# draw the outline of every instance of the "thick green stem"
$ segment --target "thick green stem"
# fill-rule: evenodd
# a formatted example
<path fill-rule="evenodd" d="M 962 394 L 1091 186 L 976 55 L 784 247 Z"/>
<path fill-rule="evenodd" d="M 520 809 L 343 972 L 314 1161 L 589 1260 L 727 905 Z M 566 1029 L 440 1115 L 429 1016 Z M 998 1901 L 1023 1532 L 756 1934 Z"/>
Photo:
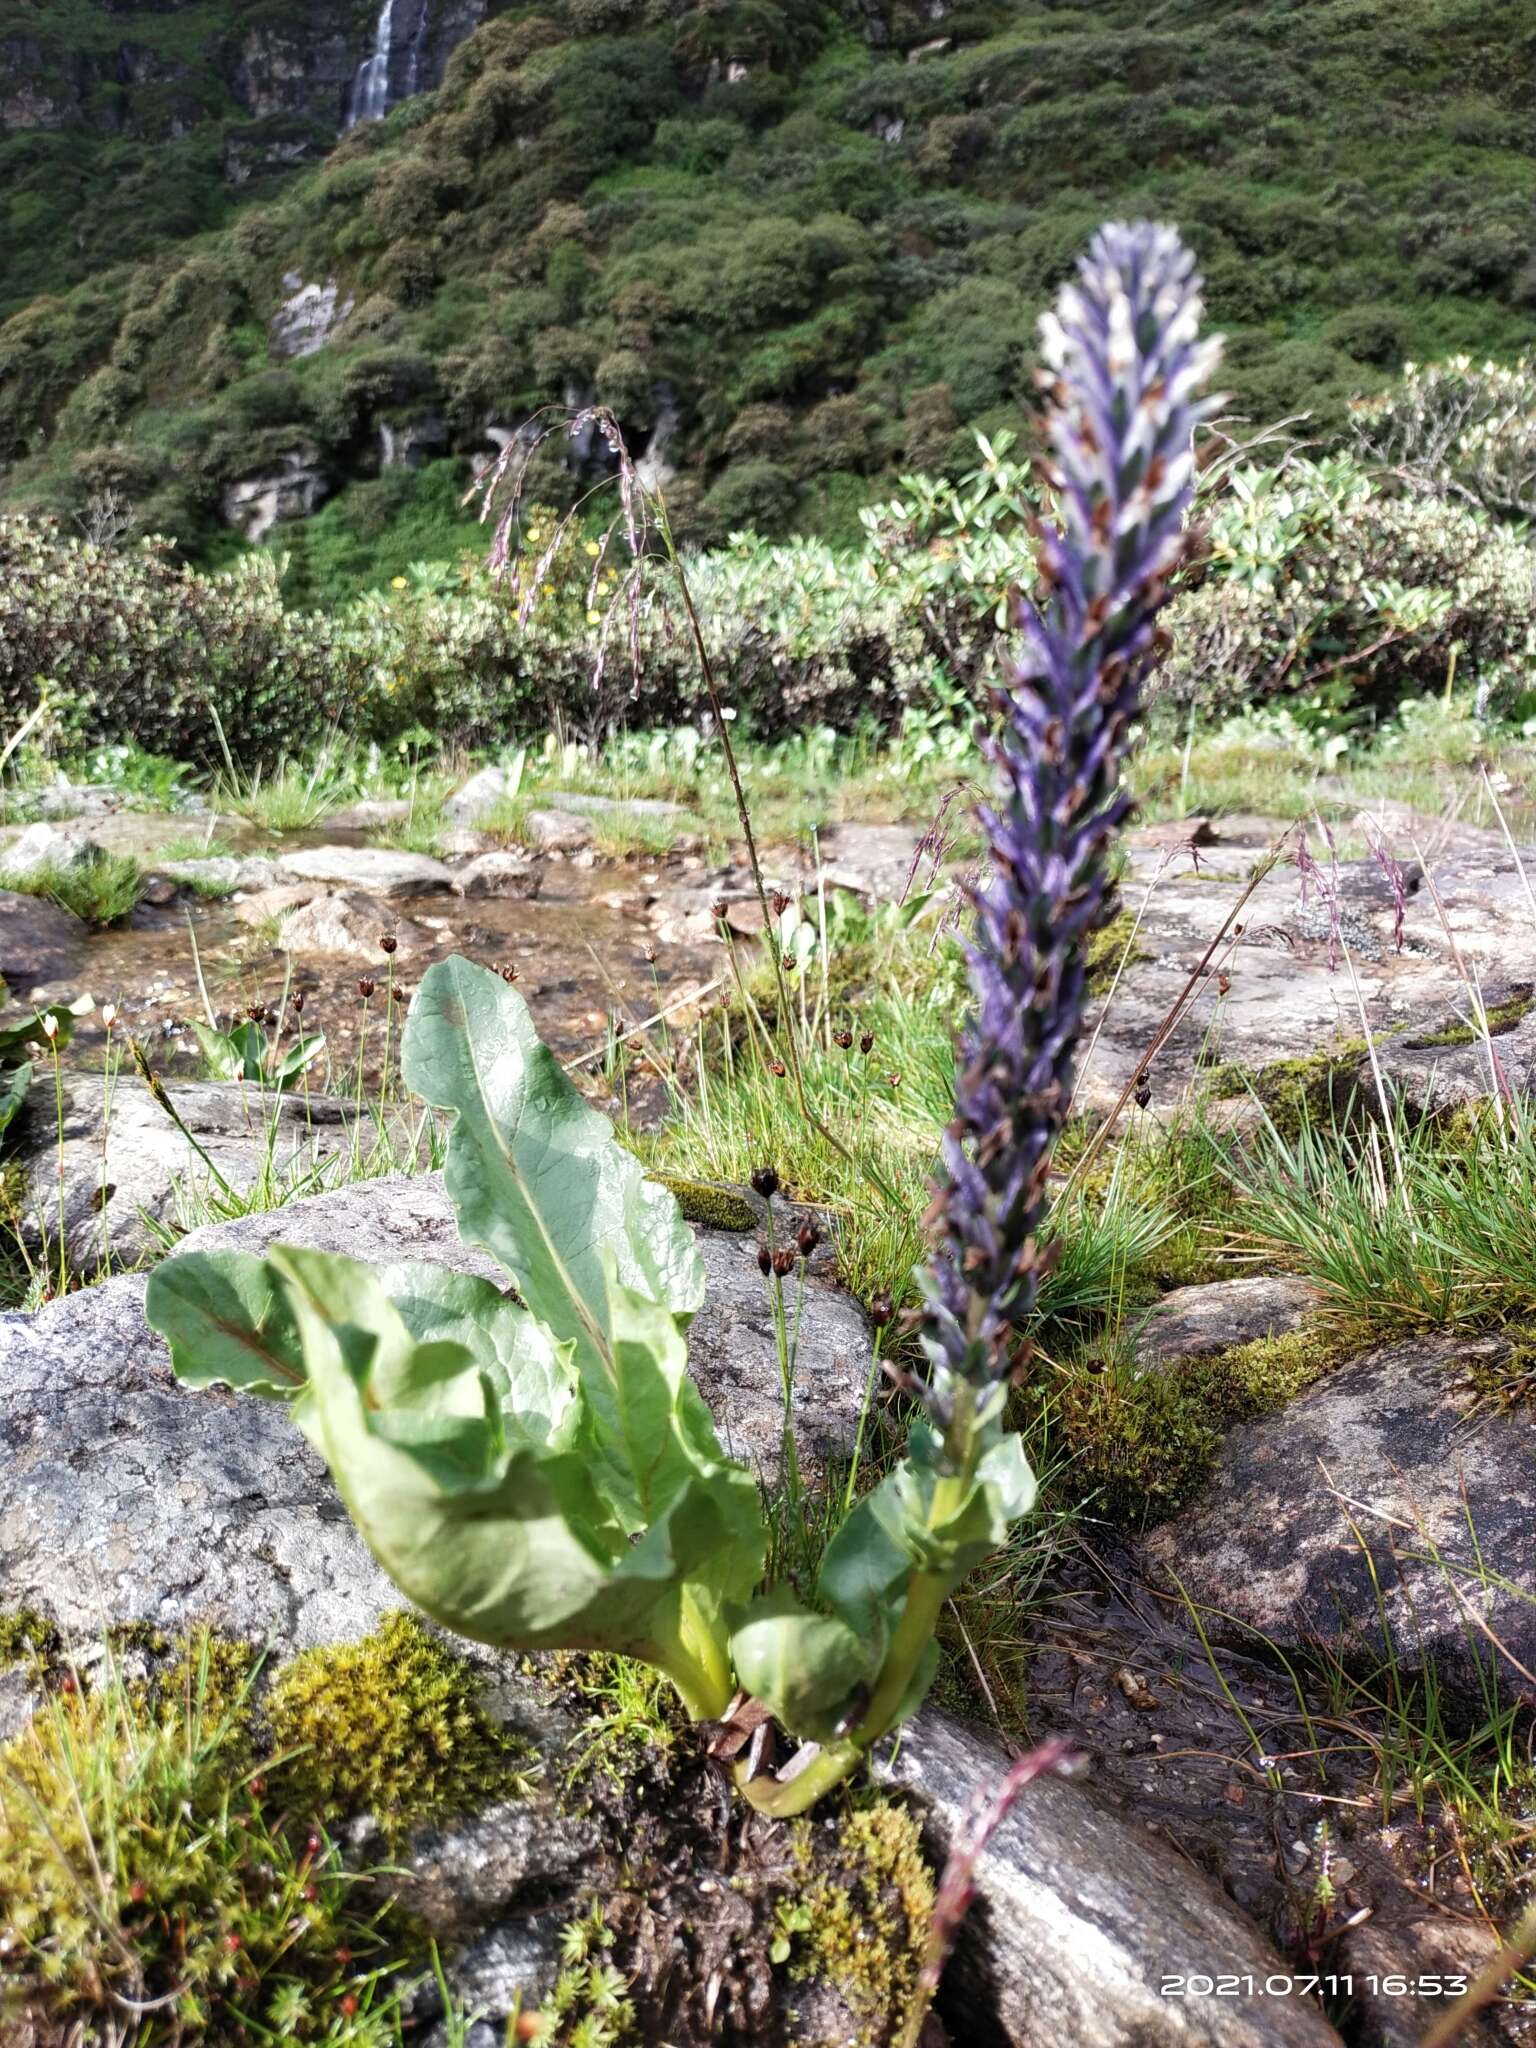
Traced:
<path fill-rule="evenodd" d="M 685 1590 L 680 1594 L 675 1639 L 655 1647 L 647 1658 L 664 1671 L 676 1688 L 692 1721 L 718 1720 L 727 1712 L 735 1687 L 726 1643 L 709 1616 L 701 1612 L 695 1597 Z"/>

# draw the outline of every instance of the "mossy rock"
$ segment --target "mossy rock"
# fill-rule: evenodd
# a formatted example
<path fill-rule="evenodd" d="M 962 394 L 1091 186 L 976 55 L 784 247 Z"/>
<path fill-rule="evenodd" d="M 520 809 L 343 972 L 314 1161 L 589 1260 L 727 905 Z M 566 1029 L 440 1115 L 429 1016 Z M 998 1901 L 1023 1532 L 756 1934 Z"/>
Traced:
<path fill-rule="evenodd" d="M 1488 1005 L 1485 1011 L 1487 1035 L 1496 1037 L 1514 1030 L 1536 1005 L 1536 992 L 1527 986 L 1514 991 L 1497 1003 Z M 1409 1050 L 1426 1050 L 1470 1045 L 1482 1042 L 1483 1030 L 1462 1018 L 1452 1018 L 1429 1033 L 1407 1037 L 1402 1041 Z"/>
<path fill-rule="evenodd" d="M 745 1191 L 731 1184 L 710 1182 L 653 1170 L 647 1178 L 665 1187 L 674 1195 L 686 1220 L 697 1225 L 737 1233 L 754 1232 L 759 1222 L 757 1209 Z"/>
<path fill-rule="evenodd" d="M 1218 1100 L 1250 1095 L 1262 1105 L 1280 1138 L 1292 1142 L 1304 1126 L 1324 1127 L 1353 1115 L 1360 1097 L 1361 1063 L 1370 1049 L 1365 1039 L 1352 1039 L 1316 1053 L 1272 1061 L 1256 1068 L 1234 1063 L 1221 1063 L 1205 1070 L 1205 1085 Z"/>

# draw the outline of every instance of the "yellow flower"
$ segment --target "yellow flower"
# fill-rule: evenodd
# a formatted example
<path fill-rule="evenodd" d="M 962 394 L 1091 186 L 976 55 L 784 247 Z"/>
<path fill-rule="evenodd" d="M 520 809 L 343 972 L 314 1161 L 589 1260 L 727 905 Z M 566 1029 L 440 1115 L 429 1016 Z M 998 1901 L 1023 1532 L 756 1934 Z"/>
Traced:
<path fill-rule="evenodd" d="M 543 586 L 543 590 L 544 594 L 551 595 L 555 594 L 555 585 L 550 582 L 546 582 Z"/>
<path fill-rule="evenodd" d="M 391 587 L 396 590 L 402 590 L 408 587 L 406 577 L 397 575 L 391 581 Z"/>
<path fill-rule="evenodd" d="M 594 609 L 588 609 L 586 616 L 588 625 L 595 625 L 600 623 L 600 613 Z"/>
<path fill-rule="evenodd" d="M 595 559 L 601 551 L 600 546 L 597 542 L 589 540 L 585 545 L 585 551 L 588 556 Z"/>

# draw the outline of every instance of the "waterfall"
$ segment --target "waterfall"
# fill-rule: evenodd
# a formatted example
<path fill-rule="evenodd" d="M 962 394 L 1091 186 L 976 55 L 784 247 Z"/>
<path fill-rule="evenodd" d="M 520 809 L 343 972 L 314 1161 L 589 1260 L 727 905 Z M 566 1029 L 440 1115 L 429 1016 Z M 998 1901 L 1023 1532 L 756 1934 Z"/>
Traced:
<path fill-rule="evenodd" d="M 372 55 L 359 67 L 354 80 L 346 123 L 348 130 L 363 121 L 381 119 L 388 110 L 390 98 L 390 63 L 393 40 L 393 20 L 395 0 L 382 0 Z"/>

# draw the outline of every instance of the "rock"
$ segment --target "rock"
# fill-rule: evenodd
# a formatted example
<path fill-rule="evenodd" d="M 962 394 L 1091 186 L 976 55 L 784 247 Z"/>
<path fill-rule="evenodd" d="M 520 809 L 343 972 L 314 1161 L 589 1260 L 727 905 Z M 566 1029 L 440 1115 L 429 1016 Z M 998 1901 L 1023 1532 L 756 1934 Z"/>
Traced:
<path fill-rule="evenodd" d="M 409 798 L 387 799 L 370 798 L 360 800 L 327 816 L 326 825 L 341 830 L 368 831 L 408 821 L 415 807 Z"/>
<path fill-rule="evenodd" d="M 123 802 L 123 792 L 113 784 L 72 785 L 62 782 L 37 793 L 32 800 L 40 819 L 51 820 L 84 817 L 98 817 L 119 809 Z"/>
<path fill-rule="evenodd" d="M 1340 2048 L 1339 2037 L 1316 2003 L 1304 1997 L 1182 1997 L 1164 1993 L 1163 1983 L 1196 1975 L 1291 1976 L 1292 1968 L 1230 1901 L 1173 1849 L 1100 1800 L 1091 1787 L 1047 1774 L 1025 1787 L 975 1863 L 977 1892 L 941 1991 L 941 2006 L 970 2048 L 1267 2048 Z M 928 1707 L 907 1724 L 893 1759 L 887 1752 L 880 1774 L 908 1791 L 926 1812 L 925 1843 L 939 1866 L 978 1798 L 1003 1784 L 1011 1760 L 997 1739 Z"/>
<path fill-rule="evenodd" d="M 145 878 L 140 890 L 139 901 L 152 908 L 166 908 L 176 902 L 179 892 L 177 881 L 166 874 L 151 874 Z"/>
<path fill-rule="evenodd" d="M 386 935 L 395 937 L 401 958 L 409 959 L 433 950 L 438 943 L 435 935 L 415 920 L 400 917 L 385 901 L 359 890 L 345 890 L 332 895 L 317 895 L 286 917 L 278 941 L 290 953 L 331 955 L 378 964 L 384 959 L 381 942 Z"/>
<path fill-rule="evenodd" d="M 391 849 L 368 847 L 324 846 L 285 854 L 279 863 L 275 879 L 279 881 L 317 882 L 340 888 L 365 890 L 381 896 L 415 896 L 455 887 L 455 876 L 445 864 L 428 856 Z"/>
<path fill-rule="evenodd" d="M 40 822 L 27 827 L 0 852 L 0 870 L 14 876 L 33 875 L 43 868 L 72 866 L 98 858 L 107 850 L 104 846 L 78 829 L 70 830 L 55 824 Z"/>
<path fill-rule="evenodd" d="M 455 823 L 470 826 L 493 810 L 498 803 L 513 793 L 513 782 L 506 771 L 493 765 L 479 770 L 446 799 L 443 808 L 446 816 Z"/>
<path fill-rule="evenodd" d="M 1422 1900 L 1417 1914 L 1400 1914 L 1387 1922 L 1377 1916 L 1342 1931 L 1332 1968 L 1353 1978 L 1358 2038 L 1373 2048 L 1416 2048 L 1447 2004 L 1446 1995 L 1385 1988 L 1384 1980 L 1399 1978 L 1412 1987 L 1436 1977 L 1473 1979 L 1492 1960 L 1499 1943 L 1488 1925 L 1455 1919 Z M 1472 2021 L 1457 2034 L 1457 2048 L 1494 2048 L 1508 2039 L 1488 2023 Z"/>
<path fill-rule="evenodd" d="M 116 1075 L 107 1120 L 103 1077 L 65 1071 L 63 1080 L 63 1121 L 60 1127 L 53 1086 L 35 1087 L 10 1128 L 7 1142 L 25 1171 L 23 1240 L 40 1259 L 57 1259 L 62 1178 L 65 1252 L 74 1271 L 93 1274 L 104 1262 L 121 1269 L 160 1247 L 150 1221 L 174 1226 L 184 1195 L 212 1184 L 208 1161 L 237 1191 L 252 1187 L 268 1169 L 268 1121 L 277 1121 L 269 1167 L 276 1182 L 348 1151 L 353 1114 L 351 1104 L 322 1095 L 261 1100 L 258 1092 L 224 1082 L 168 1082 L 167 1093 L 206 1161 L 131 1072 Z"/>
<path fill-rule="evenodd" d="M 494 896 L 528 899 L 538 896 L 544 877 L 544 869 L 527 853 L 515 850 L 481 852 L 456 872 L 459 885 L 465 897 Z"/>
<path fill-rule="evenodd" d="M 290 884 L 263 888 L 248 894 L 242 892 L 233 904 L 234 914 L 242 923 L 260 925 L 274 919 L 281 919 L 324 894 L 319 884 Z"/>
<path fill-rule="evenodd" d="M 446 451 L 449 441 L 447 424 L 440 413 L 430 411 L 410 420 L 393 422 L 382 420 L 378 423 L 380 470 L 397 467 L 416 468 Z"/>
<path fill-rule="evenodd" d="M 283 1651 L 363 1636 L 401 1602 L 340 1510 L 327 1473 L 308 1452 L 279 1404 L 184 1392 L 143 1320 L 144 1276 L 131 1273 L 62 1297 L 35 1316 L 0 1316 L 0 1439 L 7 1453 L 0 1479 L 0 1542 L 8 1604 L 45 1610 L 69 1633 L 93 1633 L 115 1623 L 144 1619 L 172 1630 L 200 1618 Z"/>
<path fill-rule="evenodd" d="M 329 1475 L 277 1404 L 179 1388 L 160 1341 L 143 1323 L 143 1276 L 134 1272 L 64 1296 L 33 1316 L 0 1316 L 0 1546 L 7 1604 L 47 1612 L 67 1631 L 87 1632 L 134 1618 L 174 1628 L 201 1616 L 260 1641 L 272 1630 L 278 1651 L 361 1636 L 401 1602 L 340 1509 Z M 182 1248 L 261 1251 L 274 1240 L 373 1259 L 425 1259 L 506 1281 L 499 1267 L 460 1241 L 440 1174 L 372 1180 L 192 1233 Z M 779 1406 L 777 1354 L 746 1298 L 749 1284 L 761 1290 L 752 1237 L 705 1231 L 700 1234 L 711 1292 L 690 1333 L 699 1379 L 729 1442 L 770 1471 L 776 1463 Z M 810 1288 L 804 1317 L 798 1407 L 809 1443 L 852 1443 L 871 1351 L 853 1304 L 819 1281 Z M 206 1085 L 172 1088 L 178 1101 Z"/>
<path fill-rule="evenodd" d="M 258 856 L 217 856 L 209 858 L 180 860 L 157 863 L 156 874 L 206 893 L 265 892 L 273 888 L 277 867 L 272 860 Z"/>
<path fill-rule="evenodd" d="M 1291 1275 L 1234 1279 L 1175 1289 L 1164 1295 L 1136 1335 L 1136 1358 L 1139 1366 L 1167 1366 L 1185 1359 L 1205 1357 L 1259 1339 L 1287 1334 L 1299 1328 L 1317 1305 L 1316 1291 L 1305 1282 Z"/>
<path fill-rule="evenodd" d="M 279 455 L 272 464 L 225 485 L 219 501 L 224 522 L 253 543 L 262 541 L 278 522 L 309 516 L 330 494 L 331 484 L 320 464 L 319 450 L 306 444 Z"/>
<path fill-rule="evenodd" d="M 582 818 L 563 810 L 539 808 L 528 811 L 524 824 L 527 834 L 534 844 L 547 851 L 575 851 L 589 846 L 593 836 L 591 828 Z"/>
<path fill-rule="evenodd" d="M 1230 1429 L 1206 1488 L 1190 1506 L 1142 1540 L 1151 1574 L 1206 1609 L 1212 1636 L 1251 1645 L 1255 1634 L 1287 1650 L 1321 1644 L 1343 1661 L 1377 1667 L 1386 1647 L 1380 1630 L 1385 1619 L 1399 1671 L 1409 1677 L 1432 1662 L 1445 1696 L 1473 1712 L 1483 1698 L 1479 1662 L 1499 1661 L 1501 1697 L 1536 1702 L 1536 1556 L 1529 1537 L 1536 1510 L 1536 1430 L 1528 1404 L 1503 1410 L 1473 1383 L 1495 1378 L 1510 1349 L 1503 1340 L 1438 1336 L 1381 1347 L 1330 1373 L 1280 1411 Z M 1511 1660 L 1498 1659 L 1492 1638 L 1508 1646 Z"/>
<path fill-rule="evenodd" d="M 1493 989 L 1482 993 L 1489 1026 L 1488 1041 L 1474 1028 L 1472 1003 L 1465 998 L 1453 1012 L 1396 1035 L 1376 1047 L 1376 1061 L 1391 1091 L 1414 1118 L 1469 1107 L 1494 1095 L 1536 1096 L 1536 1009 L 1528 985 L 1506 997 L 1504 1006 Z M 1357 1082 L 1363 1100 L 1374 1107 L 1375 1086 L 1368 1059 L 1361 1057 Z M 1463 1043 L 1435 1044 L 1435 1038 L 1462 1037 Z"/>
<path fill-rule="evenodd" d="M 343 298 L 335 277 L 327 278 L 324 283 L 305 283 L 291 272 L 284 282 L 289 292 L 269 324 L 270 350 L 275 358 L 295 360 L 314 354 L 324 347 L 353 311 L 355 301 L 350 294 Z"/>
<path fill-rule="evenodd" d="M 484 851 L 495 850 L 492 838 L 486 833 L 462 825 L 451 827 L 442 834 L 439 842 L 442 853 L 447 857 L 471 856 Z"/>
<path fill-rule="evenodd" d="M 819 835 L 817 845 L 822 867 L 836 870 L 836 885 L 849 887 L 875 901 L 896 901 L 905 893 L 925 835 L 920 827 L 849 823 L 832 825 Z M 912 881 L 912 887 L 925 889 L 931 886 L 926 860 Z M 814 877 L 807 877 L 807 885 L 814 890 Z"/>
<path fill-rule="evenodd" d="M 20 892 L 0 890 L 0 978 L 16 997 L 26 997 L 32 989 L 82 971 L 87 933 L 83 920 L 49 899 Z"/>
<path fill-rule="evenodd" d="M 1167 852 L 1189 847 L 1203 847 L 1212 843 L 1218 836 L 1207 817 L 1198 816 L 1134 826 L 1123 835 L 1128 847 L 1144 851 Z"/>

